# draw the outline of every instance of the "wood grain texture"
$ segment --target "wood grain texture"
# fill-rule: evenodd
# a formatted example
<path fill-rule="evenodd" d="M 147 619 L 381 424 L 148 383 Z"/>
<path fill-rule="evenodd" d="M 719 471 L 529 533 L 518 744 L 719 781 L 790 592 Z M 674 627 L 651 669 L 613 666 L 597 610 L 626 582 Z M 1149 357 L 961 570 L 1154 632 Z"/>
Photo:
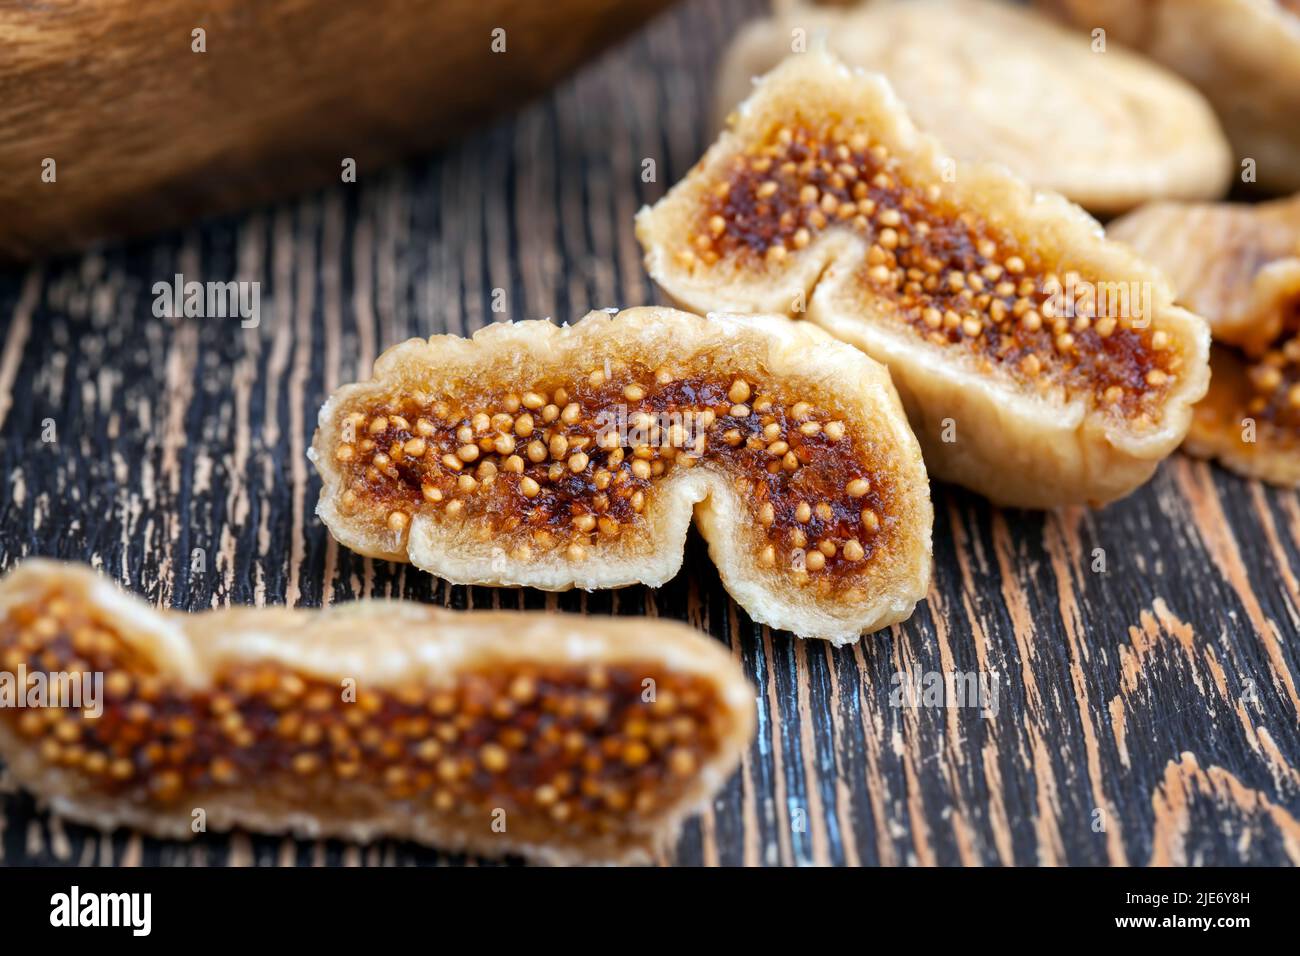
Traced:
<path fill-rule="evenodd" d="M 91 560 L 160 606 L 195 608 L 231 603 L 315 605 L 362 595 L 396 595 L 458 607 L 520 607 L 679 618 L 727 643 L 756 683 L 760 733 L 742 768 L 663 860 L 691 864 L 999 864 L 1300 863 L 1300 499 L 1177 455 L 1139 493 L 1102 511 L 1004 512 L 961 490 L 936 485 L 935 576 L 928 600 L 907 623 L 840 651 L 754 626 L 725 595 L 700 539 L 691 537 L 683 572 L 666 587 L 584 595 L 453 587 L 409 568 L 364 560 L 336 546 L 312 513 L 319 485 L 305 456 L 319 403 L 334 386 L 363 374 L 380 349 L 407 336 L 470 331 L 497 318 L 576 317 L 588 308 L 653 301 L 631 228 L 635 209 L 657 198 L 703 151 L 712 62 L 740 19 L 759 5 L 692 0 L 594 64 L 533 108 L 430 159 L 287 205 L 0 278 L 0 455 L 8 482 L 0 514 L 4 566 L 30 553 Z M 53 820 L 7 787 L 0 843 L 3 862 L 313 865 L 466 862 L 402 843 L 362 847 L 240 835 L 172 845 Z M 232 319 L 153 319 L 151 284 L 179 272 L 192 279 L 261 281 L 262 324 L 247 331 Z M 973 707 L 893 706 L 894 676 L 954 671 L 996 676 L 996 714 Z M 657 182 L 641 181 L 641 159 L 656 160 Z M 505 289 L 507 313 L 492 313 L 492 289 Z M 193 549 L 204 549 L 207 570 L 192 571 Z M 58 442 L 41 441 L 52 421 Z"/>

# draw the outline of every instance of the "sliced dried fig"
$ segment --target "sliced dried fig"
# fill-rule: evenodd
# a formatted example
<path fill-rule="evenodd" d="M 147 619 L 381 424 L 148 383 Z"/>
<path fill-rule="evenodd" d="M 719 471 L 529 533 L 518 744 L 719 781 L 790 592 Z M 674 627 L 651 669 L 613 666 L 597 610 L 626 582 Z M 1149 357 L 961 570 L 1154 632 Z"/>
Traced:
<path fill-rule="evenodd" d="M 1179 74 L 1198 87 L 1218 113 L 1239 160 L 1253 160 L 1255 181 L 1269 190 L 1288 192 L 1300 189 L 1300 67 L 1300 2 L 1289 0 L 1036 0 L 1037 4 L 1090 33 L 1104 29 L 1108 45 L 1107 58 L 1118 43 L 1133 48 Z"/>
<path fill-rule="evenodd" d="M 934 140 L 916 131 L 884 78 L 850 70 L 823 53 L 792 57 L 767 76 L 739 110 L 735 124 L 657 205 L 639 212 L 637 226 L 648 269 L 665 293 L 688 309 L 800 313 L 888 365 L 934 475 L 966 485 L 1001 503 L 1035 508 L 1077 502 L 1099 504 L 1126 494 L 1146 479 L 1185 434 L 1192 405 L 1207 387 L 1208 332 L 1202 319 L 1172 304 L 1166 281 L 1120 245 L 1105 241 L 1098 223 L 1058 195 L 1034 192 L 1000 167 L 952 162 Z"/>
<path fill-rule="evenodd" d="M 1278 359 L 1252 360 L 1239 350 L 1216 345 L 1211 354 L 1212 381 L 1206 397 L 1195 407 L 1193 421 L 1183 448 L 1197 457 L 1216 459 L 1237 473 L 1285 487 L 1300 487 L 1300 333 L 1295 333 L 1270 354 Z"/>
<path fill-rule="evenodd" d="M 884 367 L 813 327 L 778 316 L 698 316 L 667 309 L 642 308 L 611 315 L 595 311 L 570 328 L 533 321 L 490 326 L 468 340 L 449 335 L 408 341 L 379 357 L 372 380 L 344 387 L 323 406 L 312 455 L 324 481 L 317 512 L 341 543 L 364 554 L 407 562 L 453 582 L 561 589 L 663 584 L 679 570 L 692 509 L 726 588 L 755 621 L 840 643 L 908 617 L 928 585 L 932 513 L 921 453 Z"/>
<path fill-rule="evenodd" d="M 1161 270 L 1171 282 L 1178 301 L 1205 318 L 1216 341 L 1242 347 L 1252 355 L 1260 355 L 1283 335 L 1283 327 L 1300 297 L 1300 196 L 1256 204 L 1210 203 L 1153 203 L 1108 224 L 1107 236 L 1124 242 Z"/>
<path fill-rule="evenodd" d="M 1225 204 L 1152 204 L 1113 222 L 1107 234 L 1128 244 L 1167 272 L 1181 301 L 1207 318 L 1216 342 L 1211 359 L 1212 375 L 1208 396 L 1196 406 L 1185 448 L 1197 456 L 1216 458 L 1235 471 L 1281 485 L 1300 485 L 1300 196 L 1255 205 Z"/>
<path fill-rule="evenodd" d="M 1035 186 L 1054 190 L 1098 213 L 1117 213 L 1154 198 L 1213 199 L 1224 194 L 1234 166 L 1228 144 L 1209 105 L 1191 85 L 1151 62 L 1116 47 L 1098 55 L 1088 40 L 1038 13 L 987 0 L 903 0 L 867 4 L 852 10 L 813 9 L 802 5 L 745 26 L 726 53 L 717 84 L 716 115 L 722 119 L 751 92 L 752 77 L 763 75 L 790 54 L 796 40 L 809 47 L 820 42 L 847 64 L 885 74 L 919 127 L 935 135 L 958 159 L 1000 162 Z"/>
<path fill-rule="evenodd" d="M 0 754 L 17 782 L 67 817 L 107 829 L 123 825 L 166 839 L 191 839 L 198 808 L 207 827 L 367 841 L 385 836 L 494 856 L 517 854 L 547 862 L 647 861 L 687 813 L 707 800 L 732 773 L 754 732 L 753 691 L 723 647 L 677 623 L 527 612 L 456 612 L 407 602 L 367 601 L 320 610 L 245 608 L 191 614 L 156 611 L 86 568 L 34 559 L 0 581 L 0 660 L 24 681 L 22 703 L 0 709 Z"/>

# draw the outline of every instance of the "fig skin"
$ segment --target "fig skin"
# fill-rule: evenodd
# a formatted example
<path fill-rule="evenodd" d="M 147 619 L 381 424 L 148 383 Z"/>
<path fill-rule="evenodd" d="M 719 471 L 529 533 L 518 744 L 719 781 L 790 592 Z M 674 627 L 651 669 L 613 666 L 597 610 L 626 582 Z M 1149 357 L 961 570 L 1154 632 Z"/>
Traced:
<path fill-rule="evenodd" d="M 1257 184 L 1265 193 L 1289 193 L 1300 189 L 1300 123 L 1295 122 L 1300 98 L 1300 8 L 1291 0 L 1279 3 L 1250 0 L 1035 0 L 1037 6 L 1088 34 L 1103 28 L 1109 43 L 1133 49 L 1185 78 L 1200 90 L 1220 118 L 1238 161 L 1251 159 Z"/>

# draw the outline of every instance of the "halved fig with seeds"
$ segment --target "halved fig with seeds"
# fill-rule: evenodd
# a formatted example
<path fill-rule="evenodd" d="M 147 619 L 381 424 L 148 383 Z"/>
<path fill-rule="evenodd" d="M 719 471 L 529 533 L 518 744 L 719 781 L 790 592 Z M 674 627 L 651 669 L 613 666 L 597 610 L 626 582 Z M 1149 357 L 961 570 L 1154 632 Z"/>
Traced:
<path fill-rule="evenodd" d="M 1209 105 L 1193 86 L 1162 68 L 1115 45 L 1099 54 L 1089 39 L 1034 11 L 987 0 L 897 0 L 865 4 L 850 10 L 819 9 L 797 4 L 767 19 L 753 21 L 740 32 L 724 57 L 716 89 L 716 117 L 725 117 L 750 93 L 753 77 L 763 75 L 791 54 L 792 38 L 800 36 L 809 47 L 821 42 L 844 63 L 886 75 L 916 125 L 939 138 L 957 159 L 1000 162 L 1034 186 L 1055 190 L 1097 213 L 1115 213 L 1154 199 L 1214 199 L 1224 194 L 1234 166 L 1228 144 Z"/>
<path fill-rule="evenodd" d="M 467 340 L 447 335 L 405 342 L 380 356 L 372 380 L 344 387 L 323 406 L 312 455 L 324 479 L 317 512 L 340 542 L 361 553 L 412 563 L 452 582 L 561 589 L 663 584 L 679 570 L 692 509 L 727 589 L 755 621 L 840 643 L 908 617 L 928 585 L 932 512 L 921 454 L 884 367 L 817 329 L 779 316 L 697 316 L 667 309 L 641 308 L 612 315 L 595 311 L 570 328 L 535 321 L 490 326 Z"/>
<path fill-rule="evenodd" d="M 207 827 L 361 840 L 389 837 L 493 856 L 517 854 L 545 862 L 642 862 L 672 835 L 682 817 L 708 799 L 731 774 L 754 731 L 754 693 L 724 648 L 677 623 L 530 612 L 458 612 L 406 602 L 364 601 L 323 610 L 230 609 L 191 614 L 155 611 L 84 567 L 30 560 L 0 582 L 0 658 L 8 672 L 26 675 L 21 704 L 0 708 L 0 754 L 13 778 L 64 816 L 107 829 L 126 825 L 165 839 L 189 839 L 199 809 Z"/>
<path fill-rule="evenodd" d="M 1300 195 L 1257 204 L 1211 203 L 1153 203 L 1109 223 L 1107 236 L 1122 241 L 1163 271 L 1180 302 L 1204 317 L 1215 341 L 1237 346 L 1258 356 L 1284 336 L 1284 329 L 1300 298 Z"/>
<path fill-rule="evenodd" d="M 1061 196 L 1034 192 L 1000 167 L 951 163 L 934 140 L 915 130 L 884 78 L 847 69 L 825 53 L 791 57 L 763 80 L 726 131 L 686 178 L 653 207 L 639 212 L 637 227 L 650 273 L 668 295 L 688 309 L 800 313 L 888 365 L 934 475 L 966 485 L 1003 504 L 1043 508 L 1074 502 L 1098 504 L 1120 497 L 1144 481 L 1186 433 L 1191 407 L 1206 388 L 1208 334 L 1202 319 L 1174 305 L 1165 280 L 1117 244 L 1106 242 L 1097 223 Z"/>
<path fill-rule="evenodd" d="M 1249 161 L 1253 176 L 1245 182 L 1257 182 L 1268 190 L 1289 192 L 1300 189 L 1300 124 L 1295 120 L 1300 108 L 1300 0 L 1042 0 L 1035 2 L 1095 37 L 1103 32 L 1108 43 L 1106 57 L 1121 44 L 1134 49 L 1192 82 L 1213 105 L 1241 162 Z"/>
<path fill-rule="evenodd" d="M 1212 378 L 1206 398 L 1196 406 L 1185 448 L 1195 455 L 1218 459 L 1237 472 L 1282 485 L 1300 485 L 1300 195 L 1287 199 L 1253 205 L 1227 204 L 1152 204 L 1111 223 L 1107 234 L 1128 244 L 1163 269 L 1172 282 L 1180 301 L 1206 317 L 1216 343 L 1211 356 Z"/>

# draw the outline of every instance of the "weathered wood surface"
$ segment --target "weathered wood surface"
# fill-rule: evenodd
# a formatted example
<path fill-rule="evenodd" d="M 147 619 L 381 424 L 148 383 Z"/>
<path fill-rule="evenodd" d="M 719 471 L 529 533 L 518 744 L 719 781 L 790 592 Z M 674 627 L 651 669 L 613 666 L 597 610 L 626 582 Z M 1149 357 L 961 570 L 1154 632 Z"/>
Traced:
<path fill-rule="evenodd" d="M 584 595 L 452 587 L 408 568 L 364 560 L 335 545 L 312 512 L 319 485 L 305 455 L 322 396 L 363 373 L 381 348 L 411 335 L 470 331 L 493 320 L 492 290 L 506 290 L 507 318 L 576 316 L 590 308 L 654 300 L 632 233 L 632 214 L 685 172 L 707 144 L 704 111 L 715 53 L 752 5 L 691 1 L 595 64 L 537 106 L 431 159 L 283 206 L 0 279 L 0 452 L 8 487 L 0 511 L 4 566 L 32 553 L 90 560 L 159 605 L 191 609 L 226 603 L 319 604 L 364 594 L 397 595 L 459 607 L 522 606 L 597 614 L 653 614 L 683 619 L 730 645 L 756 683 L 761 727 L 742 769 L 704 814 L 690 822 L 666 862 L 721 864 L 1092 864 L 1300 862 L 1300 499 L 1177 455 L 1137 495 L 1101 511 L 1003 512 L 960 490 L 936 485 L 935 578 L 928 601 L 908 623 L 840 651 L 754 626 L 727 597 L 699 539 L 692 538 L 683 571 L 668 587 Z M 6 787 L 0 849 L 5 863 L 391 863 L 459 861 L 409 844 L 350 846 L 238 835 L 180 845 L 98 832 L 50 818 Z M 261 281 L 262 324 L 245 331 L 235 319 L 153 319 L 151 285 L 178 272 L 195 279 Z M 892 705 L 894 674 L 981 672 L 996 678 L 997 708 Z M 642 159 L 656 160 L 657 182 L 641 181 Z M 207 554 L 206 572 L 191 571 L 195 548 Z M 50 422 L 58 441 L 41 441 Z"/>

